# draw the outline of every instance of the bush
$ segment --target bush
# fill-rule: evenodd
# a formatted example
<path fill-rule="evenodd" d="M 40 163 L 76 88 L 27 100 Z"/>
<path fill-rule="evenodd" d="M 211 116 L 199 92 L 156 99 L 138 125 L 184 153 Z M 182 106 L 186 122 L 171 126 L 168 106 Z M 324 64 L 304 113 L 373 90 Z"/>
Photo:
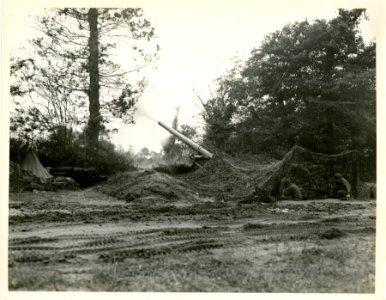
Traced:
<path fill-rule="evenodd" d="M 128 152 L 121 151 L 117 151 L 112 143 L 105 141 L 99 141 L 98 146 L 95 151 L 90 152 L 83 149 L 82 153 L 87 153 L 88 155 L 82 157 L 80 152 L 78 156 L 83 158 L 79 163 L 83 163 L 85 167 L 92 167 L 96 169 L 98 173 L 108 174 L 112 174 L 129 170 L 134 169 L 134 163 L 132 154 Z"/>
<path fill-rule="evenodd" d="M 54 130 L 48 138 L 35 141 L 33 145 L 21 139 L 13 138 L 10 139 L 10 160 L 19 163 L 23 160 L 28 149 L 34 149 L 43 166 L 52 168 L 68 166 L 84 168 L 94 168 L 98 174 L 103 174 L 107 175 L 122 171 L 134 169 L 133 154 L 129 152 L 125 152 L 121 150 L 116 150 L 114 145 L 111 142 L 104 140 L 99 141 L 96 149 L 87 149 L 83 134 L 79 134 L 68 128 L 61 126 L 54 129 Z"/>
<path fill-rule="evenodd" d="M 28 143 L 20 139 L 12 138 L 10 138 L 10 146 L 9 144 L 10 150 L 10 161 L 12 161 L 18 164 L 22 163 L 21 162 L 24 158 L 27 152 L 29 147 Z"/>

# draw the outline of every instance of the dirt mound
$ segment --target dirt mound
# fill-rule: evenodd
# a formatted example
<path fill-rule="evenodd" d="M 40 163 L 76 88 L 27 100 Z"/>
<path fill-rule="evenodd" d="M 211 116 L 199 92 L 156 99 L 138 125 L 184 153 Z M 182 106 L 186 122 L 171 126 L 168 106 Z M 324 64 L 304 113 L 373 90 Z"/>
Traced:
<path fill-rule="evenodd" d="M 142 202 L 149 199 L 153 201 L 170 202 L 177 201 L 178 199 L 192 201 L 196 202 L 207 197 L 213 198 L 220 201 L 237 200 L 241 198 L 250 196 L 255 190 L 256 183 L 255 179 L 258 177 L 265 178 L 271 174 L 275 168 L 271 167 L 279 162 L 256 156 L 240 157 L 234 157 L 224 154 L 218 154 L 194 171 L 179 174 L 169 175 L 164 172 L 159 172 L 155 170 L 141 170 L 123 173 L 110 178 L 105 184 L 98 186 L 98 190 L 109 195 L 128 201 L 135 201 Z"/>
<path fill-rule="evenodd" d="M 157 201 L 168 202 L 180 200 L 195 201 L 203 197 L 209 197 L 222 201 L 241 201 L 252 198 L 256 191 L 264 191 L 272 196 L 277 196 L 280 192 L 280 181 L 285 176 L 302 188 L 308 199 L 321 199 L 330 196 L 333 174 L 339 172 L 350 182 L 354 196 L 359 198 L 365 187 L 359 176 L 360 172 L 358 165 L 359 156 L 355 150 L 335 155 L 328 155 L 315 153 L 295 145 L 281 160 L 274 160 L 263 157 L 251 155 L 240 157 L 234 157 L 219 153 L 199 168 L 189 173 L 170 175 L 153 170 L 129 172 L 117 175 L 100 187 L 100 191 L 127 201 L 148 200 L 152 203 Z"/>
<path fill-rule="evenodd" d="M 176 204 L 181 203 L 194 203 L 201 202 L 204 200 L 199 198 L 196 192 L 190 188 L 187 184 L 176 178 L 166 174 L 152 170 L 137 170 L 118 174 L 108 179 L 105 183 L 98 186 L 97 190 L 114 197 L 135 203 L 156 205 L 159 204 L 172 203 Z"/>

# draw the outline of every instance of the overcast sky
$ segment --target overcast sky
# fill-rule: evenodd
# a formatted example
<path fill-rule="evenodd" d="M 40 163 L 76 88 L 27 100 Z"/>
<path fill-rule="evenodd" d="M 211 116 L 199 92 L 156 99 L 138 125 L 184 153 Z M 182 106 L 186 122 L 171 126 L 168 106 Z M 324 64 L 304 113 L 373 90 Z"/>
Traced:
<path fill-rule="evenodd" d="M 118 134 L 112 136 L 112 141 L 127 150 L 130 146 L 137 151 L 144 147 L 157 151 L 161 150 L 161 142 L 168 136 L 167 132 L 146 116 L 150 115 L 170 125 L 175 114 L 175 108 L 180 106 L 180 123 L 184 123 L 194 126 L 200 125 L 199 114 L 199 103 L 195 92 L 205 99 L 209 94 L 209 86 L 214 86 L 213 81 L 233 65 L 233 58 L 237 56 L 242 59 L 247 59 L 253 47 L 258 47 L 266 34 L 280 29 L 286 24 L 307 19 L 311 21 L 316 18 L 331 19 L 337 15 L 337 7 L 313 1 L 219 1 L 206 1 L 202 0 L 190 1 L 167 1 L 143 1 L 140 6 L 144 9 L 145 15 L 155 28 L 161 50 L 157 61 L 145 71 L 149 84 L 138 105 L 135 125 L 121 126 Z M 26 35 L 31 35 L 27 25 L 33 15 L 39 12 L 38 6 L 26 8 L 21 7 L 12 13 L 12 25 L 25 34 L 16 38 L 12 42 L 12 47 L 18 47 L 21 43 L 25 45 Z M 364 29 L 366 37 L 374 37 L 374 26 L 370 22 Z M 369 14 L 371 19 L 372 10 L 370 6 Z"/>

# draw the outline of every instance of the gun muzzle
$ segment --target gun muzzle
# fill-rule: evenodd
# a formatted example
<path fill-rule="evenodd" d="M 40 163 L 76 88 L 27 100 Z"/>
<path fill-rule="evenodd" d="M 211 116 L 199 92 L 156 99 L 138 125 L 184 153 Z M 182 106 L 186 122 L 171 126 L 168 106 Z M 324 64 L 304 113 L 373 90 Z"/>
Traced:
<path fill-rule="evenodd" d="M 209 159 L 213 157 L 213 154 L 209 152 L 209 151 L 197 144 L 193 142 L 193 141 L 186 137 L 176 130 L 166 125 L 160 121 L 159 120 L 158 124 L 180 140 L 187 145 L 192 149 L 196 151 L 205 157 Z"/>

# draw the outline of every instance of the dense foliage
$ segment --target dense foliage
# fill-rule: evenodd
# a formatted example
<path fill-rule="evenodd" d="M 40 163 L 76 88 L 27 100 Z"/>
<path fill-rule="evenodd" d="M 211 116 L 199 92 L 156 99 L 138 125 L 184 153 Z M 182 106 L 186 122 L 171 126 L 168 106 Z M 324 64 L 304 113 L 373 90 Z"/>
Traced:
<path fill-rule="evenodd" d="M 33 145 L 21 139 L 13 138 L 10 139 L 10 160 L 17 163 L 21 163 L 27 152 L 31 149 L 35 151 L 43 166 L 48 167 L 61 167 L 66 166 L 88 168 L 94 168 L 98 174 L 111 174 L 122 171 L 126 171 L 132 169 L 134 165 L 133 158 L 134 154 L 130 152 L 126 152 L 115 148 L 115 146 L 107 140 L 103 139 L 99 140 L 95 151 L 92 153 L 85 151 L 87 146 L 85 134 L 80 134 L 65 127 L 58 126 L 54 129 L 49 137 L 35 140 Z"/>
<path fill-rule="evenodd" d="M 375 43 L 365 44 L 360 34 L 358 27 L 365 14 L 365 10 L 355 9 L 350 11 L 339 10 L 339 15 L 330 21 L 318 20 L 311 22 L 305 21 L 287 25 L 281 30 L 267 35 L 259 48 L 253 50 L 249 59 L 243 64 L 238 64 L 227 74 L 219 79 L 219 87 L 214 97 L 205 103 L 204 119 L 206 123 L 205 140 L 229 152 L 287 152 L 295 143 L 314 151 L 328 154 L 355 149 L 375 158 L 376 139 L 375 54 Z"/>

